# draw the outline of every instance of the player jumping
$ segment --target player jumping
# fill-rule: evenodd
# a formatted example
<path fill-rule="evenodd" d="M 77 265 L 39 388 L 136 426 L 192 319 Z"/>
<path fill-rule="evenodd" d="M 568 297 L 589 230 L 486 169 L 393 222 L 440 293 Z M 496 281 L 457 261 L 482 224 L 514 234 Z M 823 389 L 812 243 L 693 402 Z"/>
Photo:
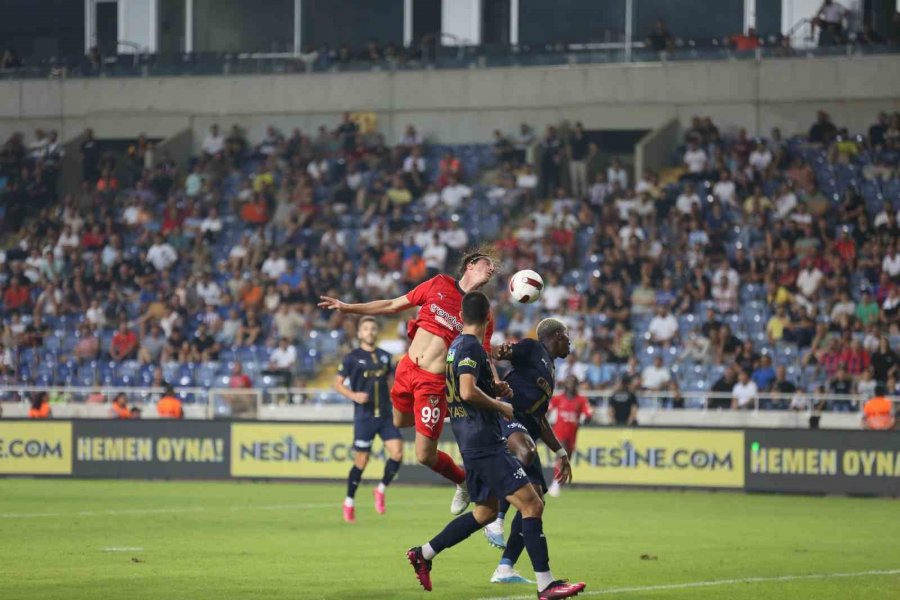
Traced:
<path fill-rule="evenodd" d="M 460 311 L 463 294 L 479 289 L 489 282 L 495 272 L 495 255 L 492 249 L 482 249 L 463 256 L 458 281 L 447 275 L 439 275 L 424 282 L 405 295 L 395 298 L 356 304 L 348 304 L 334 298 L 322 296 L 318 307 L 342 312 L 374 316 L 399 313 L 415 306 L 420 307 L 417 316 L 409 325 L 408 332 L 411 342 L 406 354 L 397 365 L 394 384 L 391 390 L 394 424 L 398 427 L 416 426 L 415 449 L 417 461 L 456 484 L 457 488 L 451 506 L 451 513 L 460 515 L 470 501 L 465 485 L 465 473 L 448 454 L 438 450 L 438 442 L 447 412 L 444 371 L 448 347 L 462 330 Z M 484 344 L 489 353 L 494 320 L 489 317 Z M 499 381 L 491 365 L 501 395 L 509 395 L 508 385 Z"/>
<path fill-rule="evenodd" d="M 564 382 L 564 393 L 553 397 L 550 402 L 549 411 L 556 416 L 553 425 L 553 431 L 562 444 L 569 456 L 574 454 L 578 429 L 581 424 L 589 422 L 592 418 L 592 410 L 588 399 L 584 396 L 578 394 L 578 380 L 574 375 L 570 375 Z M 549 495 L 555 497 L 560 495 L 560 486 L 557 479 L 561 466 L 558 461 L 554 468 L 554 479 L 548 491 Z"/>
<path fill-rule="evenodd" d="M 483 347 L 490 309 L 489 299 L 482 292 L 469 292 L 462 300 L 463 332 L 450 346 L 446 360 L 446 385 L 451 423 L 466 469 L 466 480 L 470 496 L 476 505 L 474 511 L 455 518 L 436 536 L 423 546 L 411 548 L 406 555 L 420 583 L 427 592 L 432 589 L 430 574 L 433 558 L 442 551 L 461 542 L 493 520 L 497 516 L 498 498 L 506 498 L 522 514 L 522 537 L 535 571 L 539 600 L 548 600 L 575 596 L 586 587 L 584 583 L 571 584 L 554 578 L 550 570 L 548 548 L 542 525 L 543 502 L 521 465 L 508 450 L 500 425 L 500 417 L 513 418 L 513 409 L 511 405 L 493 397 L 495 389 L 489 358 Z"/>
<path fill-rule="evenodd" d="M 367 316 L 360 319 L 357 326 L 357 335 L 360 342 L 359 347 L 347 354 L 339 367 L 334 386 L 337 391 L 354 402 L 354 464 L 348 476 L 347 493 L 343 506 L 344 521 L 355 522 L 354 498 L 364 470 L 368 462 L 373 439 L 377 433 L 382 439 L 387 455 L 383 478 L 374 491 L 375 509 L 380 515 L 385 513 L 385 490 L 399 470 L 401 464 L 403 441 L 400 432 L 394 424 L 391 413 L 389 380 L 391 371 L 391 354 L 375 346 L 379 328 L 376 318 Z M 349 380 L 349 388 L 344 380 Z"/>
<path fill-rule="evenodd" d="M 537 340 L 525 339 L 514 345 L 505 344 L 496 351 L 495 358 L 510 361 L 513 369 L 505 378 L 513 390 L 514 420 L 501 420 L 509 450 L 518 459 L 536 490 L 541 496 L 548 491 L 534 440 L 542 439 L 560 460 L 560 469 L 556 476 L 558 481 L 568 484 L 572 476 L 567 453 L 557 438 L 547 420 L 546 415 L 555 384 L 554 360 L 568 357 L 570 343 L 566 326 L 559 319 L 547 318 L 537 325 Z M 524 547 L 522 536 L 522 515 L 519 511 L 513 521 L 508 544 L 503 541 L 503 518 L 510 504 L 501 499 L 497 519 L 484 528 L 484 532 L 490 544 L 505 550 L 503 556 L 491 579 L 492 583 L 524 583 L 528 581 L 516 572 L 514 567 Z"/>

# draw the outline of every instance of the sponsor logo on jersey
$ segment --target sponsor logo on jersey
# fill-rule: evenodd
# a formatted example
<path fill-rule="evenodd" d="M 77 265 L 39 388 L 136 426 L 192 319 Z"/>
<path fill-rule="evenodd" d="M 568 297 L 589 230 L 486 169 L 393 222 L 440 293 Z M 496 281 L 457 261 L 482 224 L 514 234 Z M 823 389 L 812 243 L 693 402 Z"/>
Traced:
<path fill-rule="evenodd" d="M 462 359 L 459 363 L 459 366 L 465 366 L 473 368 L 477 368 L 477 362 L 470 358 L 464 358 L 466 359 Z"/>
<path fill-rule="evenodd" d="M 449 329 L 459 332 L 463 331 L 463 325 L 457 317 L 452 315 L 445 310 L 433 303 L 429 307 L 431 313 L 435 315 L 435 321 L 443 325 Z"/>

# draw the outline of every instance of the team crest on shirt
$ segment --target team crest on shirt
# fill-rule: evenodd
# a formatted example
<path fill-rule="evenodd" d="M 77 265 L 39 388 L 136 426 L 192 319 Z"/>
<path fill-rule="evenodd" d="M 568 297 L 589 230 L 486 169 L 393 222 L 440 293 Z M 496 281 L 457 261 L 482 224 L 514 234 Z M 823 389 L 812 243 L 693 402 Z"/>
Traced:
<path fill-rule="evenodd" d="M 427 397 L 428 402 L 430 403 L 432 407 L 435 407 L 439 405 L 440 401 L 440 397 L 435 395 L 432 395 Z"/>

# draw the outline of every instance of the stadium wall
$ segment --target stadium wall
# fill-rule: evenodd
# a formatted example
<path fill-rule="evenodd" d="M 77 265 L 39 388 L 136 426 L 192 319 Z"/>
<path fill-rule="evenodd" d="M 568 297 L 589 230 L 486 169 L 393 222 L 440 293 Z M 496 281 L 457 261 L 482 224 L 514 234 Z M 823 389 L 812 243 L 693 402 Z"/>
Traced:
<path fill-rule="evenodd" d="M 0 476 L 48 476 L 92 478 L 343 480 L 353 460 L 351 432 L 348 425 L 301 423 L 76 420 L 40 422 L 23 420 L 0 422 Z M 581 430 L 573 462 L 574 482 L 585 485 L 714 489 L 759 492 L 900 496 L 900 432 L 859 432 L 588 427 Z M 415 464 L 412 442 L 406 442 L 402 482 L 439 483 L 436 474 Z M 375 447 L 367 477 L 379 478 L 384 457 L 384 449 Z M 439 445 L 457 461 L 461 460 L 450 430 Z M 541 445 L 541 461 L 545 468 L 552 466 L 552 455 Z"/>
<path fill-rule="evenodd" d="M 780 127 L 785 135 L 808 130 L 817 109 L 829 110 L 835 121 L 859 132 L 867 128 L 879 110 L 900 110 L 900 55 L 822 58 L 769 59 L 761 61 L 710 61 L 577 66 L 283 75 L 146 78 L 109 78 L 0 82 L 0 136 L 37 127 L 56 128 L 66 141 L 90 125 L 100 137 L 128 137 L 142 130 L 152 137 L 166 137 L 186 128 L 193 129 L 195 146 L 201 142 L 212 123 L 244 125 L 252 139 L 260 139 L 267 124 L 313 132 L 320 124 L 334 124 L 342 111 L 374 111 L 389 142 L 396 142 L 408 122 L 444 144 L 487 140 L 494 127 L 512 131 L 522 120 L 539 127 L 565 119 L 583 121 L 589 129 L 644 129 L 657 127 L 675 118 L 683 125 L 695 114 L 711 116 L 717 123 L 745 127 L 751 135 L 767 135 L 772 127 Z"/>

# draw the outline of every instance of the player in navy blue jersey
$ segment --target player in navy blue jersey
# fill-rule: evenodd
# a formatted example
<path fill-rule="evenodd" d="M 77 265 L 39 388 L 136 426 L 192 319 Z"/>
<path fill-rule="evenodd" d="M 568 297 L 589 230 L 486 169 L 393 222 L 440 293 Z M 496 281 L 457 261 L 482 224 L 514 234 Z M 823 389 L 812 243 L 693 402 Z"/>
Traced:
<path fill-rule="evenodd" d="M 346 355 L 339 367 L 334 386 L 337 391 L 354 402 L 354 464 L 348 475 L 347 492 L 343 507 L 344 521 L 355 522 L 354 498 L 364 470 L 368 462 L 373 441 L 377 433 L 382 439 L 387 455 L 383 478 L 374 491 L 375 509 L 380 515 L 385 512 L 385 490 L 398 471 L 402 460 L 403 441 L 399 429 L 393 424 L 392 407 L 390 395 L 390 379 L 392 371 L 391 354 L 375 346 L 379 328 L 376 318 L 367 316 L 360 319 L 357 334 L 360 346 Z"/>
<path fill-rule="evenodd" d="M 432 560 L 438 553 L 459 543 L 496 518 L 499 498 L 506 498 L 522 515 L 522 537 L 535 571 L 539 600 L 548 600 L 575 596 L 586 587 L 584 583 L 571 584 L 554 578 L 550 570 L 548 548 L 542 525 L 543 501 L 520 463 L 509 451 L 501 424 L 501 418 L 511 419 L 514 413 L 512 405 L 498 399 L 488 357 L 483 347 L 483 340 L 490 309 L 489 299 L 478 291 L 465 294 L 462 303 L 463 332 L 453 341 L 448 351 L 446 377 L 447 399 L 452 428 L 464 462 L 467 488 L 475 509 L 454 519 L 438 535 L 422 546 L 408 549 L 407 557 L 420 583 L 427 592 L 432 589 L 431 576 Z"/>
<path fill-rule="evenodd" d="M 563 322 L 553 317 L 539 322 L 537 329 L 537 340 L 527 338 L 514 345 L 504 344 L 495 351 L 495 359 L 510 361 L 512 369 L 504 378 L 513 390 L 512 402 L 514 409 L 513 419 L 501 421 L 510 452 L 519 460 L 541 498 L 548 490 L 534 441 L 541 439 L 560 459 L 559 483 L 570 483 L 572 475 L 567 453 L 553 431 L 547 419 L 548 406 L 555 387 L 555 359 L 565 359 L 571 350 L 567 328 Z M 521 533 L 522 515 L 518 512 L 513 520 L 508 545 L 503 542 L 503 518 L 510 504 L 501 500 L 497 519 L 483 530 L 491 545 L 504 549 L 504 554 L 490 581 L 496 583 L 523 583 L 528 581 L 513 568 L 524 547 Z"/>

